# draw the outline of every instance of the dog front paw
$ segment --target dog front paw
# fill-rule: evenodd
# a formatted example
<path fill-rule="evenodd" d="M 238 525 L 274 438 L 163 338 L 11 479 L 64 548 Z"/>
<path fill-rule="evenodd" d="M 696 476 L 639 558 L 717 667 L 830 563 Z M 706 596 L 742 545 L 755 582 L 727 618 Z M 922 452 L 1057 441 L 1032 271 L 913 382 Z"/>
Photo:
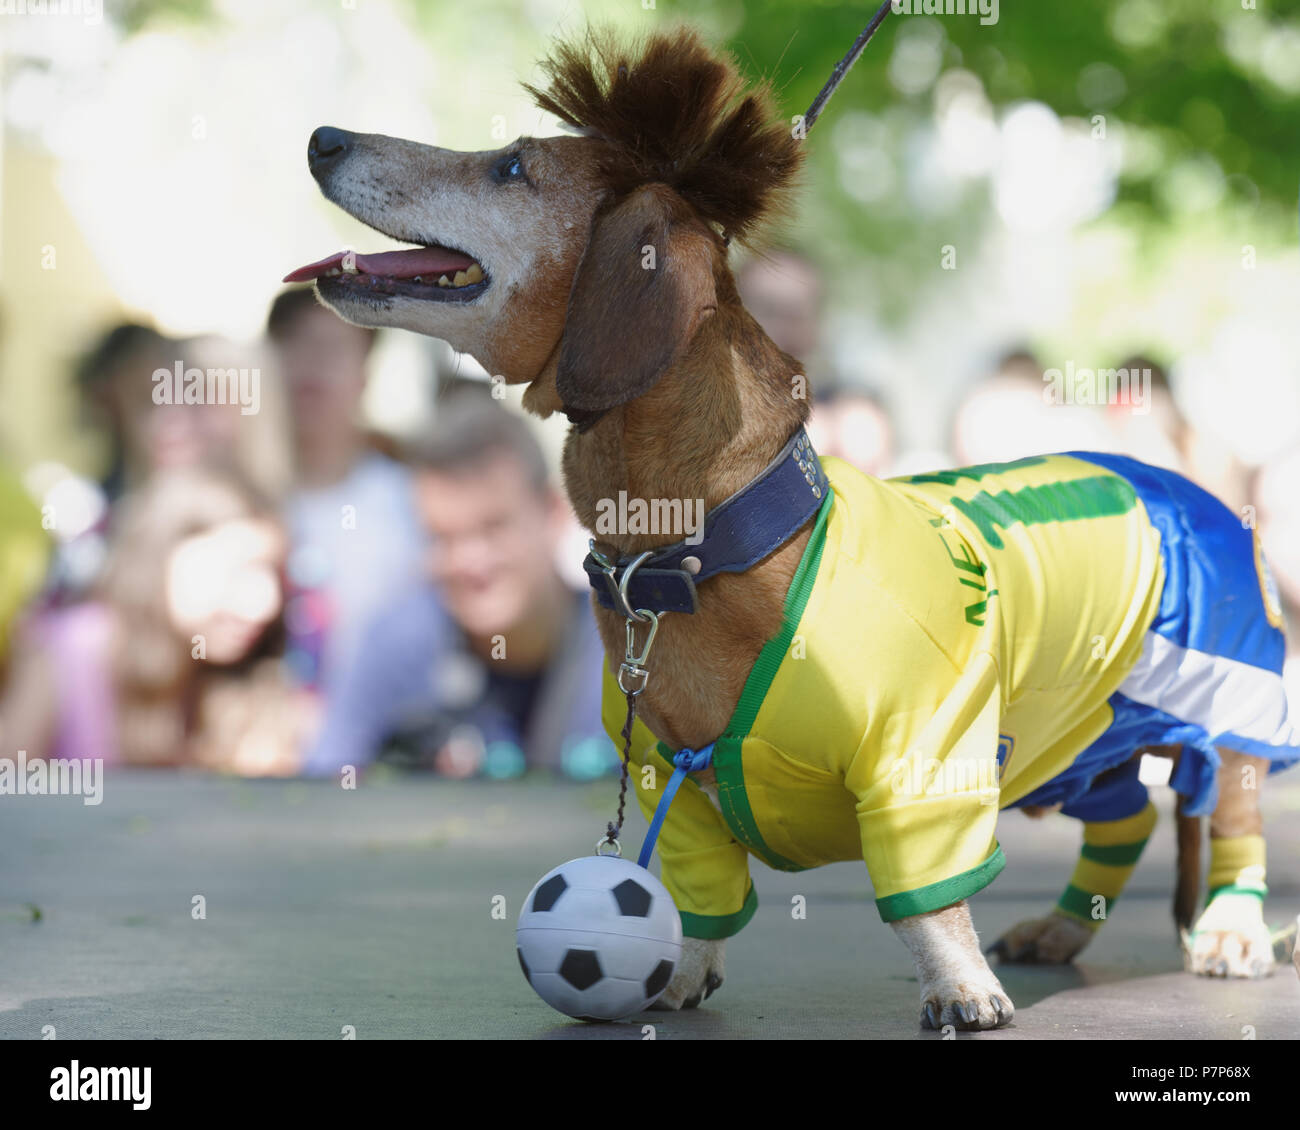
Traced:
<path fill-rule="evenodd" d="M 1006 1026 L 1014 1016 L 1014 1006 L 996 978 L 990 973 L 987 979 L 977 975 L 960 980 L 942 982 L 922 986 L 921 1027 L 937 1030 L 950 1025 L 959 1030 L 985 1030 Z"/>
<path fill-rule="evenodd" d="M 1272 936 L 1262 916 L 1262 900 L 1253 895 L 1232 893 L 1218 896 L 1209 904 L 1190 934 L 1183 934 L 1184 963 L 1187 970 L 1197 975 L 1214 977 L 1259 978 L 1271 975 L 1275 968 Z"/>
<path fill-rule="evenodd" d="M 1009 964 L 1062 964 L 1070 962 L 1092 939 L 1094 931 L 1075 918 L 1054 911 L 1048 916 L 1019 923 L 1004 934 L 986 952 Z"/>
<path fill-rule="evenodd" d="M 683 939 L 682 957 L 668 986 L 651 1008 L 658 1010 L 674 1010 L 695 1008 L 723 984 L 725 972 L 725 940 L 688 938 Z"/>

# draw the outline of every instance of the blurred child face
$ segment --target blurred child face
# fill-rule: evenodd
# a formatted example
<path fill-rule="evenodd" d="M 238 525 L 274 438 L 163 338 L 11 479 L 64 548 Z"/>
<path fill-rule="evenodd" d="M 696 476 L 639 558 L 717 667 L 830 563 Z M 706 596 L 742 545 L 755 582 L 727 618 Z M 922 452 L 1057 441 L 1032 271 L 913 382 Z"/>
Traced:
<path fill-rule="evenodd" d="M 299 438 L 311 442 L 326 442 L 348 434 L 355 428 L 359 404 L 365 388 L 365 369 L 369 340 L 365 332 L 345 322 L 324 308 L 304 310 L 287 326 L 284 337 L 277 343 L 277 359 L 290 398 L 294 431 Z"/>
<path fill-rule="evenodd" d="M 147 350 L 125 359 L 115 372 L 106 389 L 110 409 L 120 428 L 129 466 L 137 473 L 144 475 L 156 470 L 196 465 L 204 454 L 197 418 L 198 405 L 156 405 L 153 400 L 154 382 L 151 375 L 158 369 L 171 370 L 177 359 Z"/>
<path fill-rule="evenodd" d="M 236 663 L 246 657 L 281 610 L 282 596 L 279 568 L 285 547 L 280 532 L 272 523 L 252 520 L 229 521 L 182 541 L 171 552 L 166 568 L 166 597 L 170 620 L 177 633 L 196 647 L 201 636 L 206 661 L 220 666 Z"/>
<path fill-rule="evenodd" d="M 891 426 L 888 417 L 873 401 L 859 397 L 842 397 L 822 407 L 815 404 L 808 426 L 808 431 L 814 447 L 820 454 L 840 457 L 869 474 L 877 475 L 884 474 L 893 458 Z"/>
<path fill-rule="evenodd" d="M 504 453 L 469 469 L 473 474 L 452 475 L 426 469 L 418 470 L 415 479 L 416 502 L 422 523 L 431 534 L 430 572 L 452 617 L 468 635 L 482 637 L 505 632 L 525 618 L 532 601 L 542 598 L 554 571 L 554 555 L 561 510 L 554 493 L 539 494 L 529 482 L 522 464 Z"/>
<path fill-rule="evenodd" d="M 107 393 L 112 411 L 120 426 L 129 466 L 143 478 L 154 472 L 195 466 L 208 462 L 219 462 L 228 455 L 235 441 L 241 418 L 238 404 L 158 404 L 153 400 L 157 385 L 152 376 L 160 368 L 172 373 L 177 359 L 159 354 L 143 353 L 123 363 L 111 382 Z"/>

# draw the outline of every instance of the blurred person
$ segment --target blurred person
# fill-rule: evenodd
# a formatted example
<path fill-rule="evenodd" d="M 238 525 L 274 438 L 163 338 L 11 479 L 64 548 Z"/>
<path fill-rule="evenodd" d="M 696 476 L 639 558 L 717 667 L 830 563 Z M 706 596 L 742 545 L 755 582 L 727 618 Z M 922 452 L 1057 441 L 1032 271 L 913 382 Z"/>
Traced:
<path fill-rule="evenodd" d="M 283 646 L 281 571 L 286 541 L 272 505 L 243 481 L 227 473 L 185 467 L 158 477 L 125 498 L 107 566 L 92 599 L 35 614 L 23 628 L 0 713 L 7 746 L 25 749 L 29 758 L 102 759 L 106 765 L 194 765 L 254 775 L 287 773 L 295 769 L 311 720 L 308 704 L 290 694 L 279 659 Z"/>
<path fill-rule="evenodd" d="M 1246 509 L 1245 518 L 1255 520 L 1261 550 L 1269 567 L 1276 591 L 1272 597 L 1286 626 L 1287 654 L 1284 676 L 1290 700 L 1300 705 L 1300 446 L 1296 446 L 1271 459 L 1257 470 L 1251 486 L 1251 509 Z"/>
<path fill-rule="evenodd" d="M 199 450 L 196 436 L 189 430 L 187 417 L 179 413 L 154 414 L 152 374 L 160 368 L 171 368 L 178 354 L 180 343 L 139 322 L 121 322 L 107 329 L 80 359 L 75 370 L 75 382 L 89 425 L 106 438 L 108 460 L 100 485 L 108 503 L 116 502 L 130 487 L 144 481 L 151 469 L 197 463 Z"/>
<path fill-rule="evenodd" d="M 803 255 L 787 248 L 749 257 L 736 272 L 737 288 L 745 306 L 778 348 L 804 363 L 811 373 L 818 354 L 824 287 L 820 269 Z"/>
<path fill-rule="evenodd" d="M 364 625 L 393 594 L 418 574 L 425 539 L 415 513 L 408 469 L 372 448 L 359 412 L 367 381 L 367 362 L 377 331 L 347 324 L 318 304 L 310 286 L 283 291 L 271 305 L 266 328 L 287 396 L 291 429 L 292 483 L 285 506 L 291 544 L 288 572 L 291 589 L 288 608 L 291 664 L 302 683 L 328 696 L 335 678 L 352 666 Z"/>
<path fill-rule="evenodd" d="M 896 458 L 893 423 L 889 412 L 880 396 L 866 389 L 831 388 L 816 396 L 813 402 L 811 415 L 806 427 L 814 449 L 821 455 L 842 458 L 869 474 L 882 477 L 890 473 Z"/>
<path fill-rule="evenodd" d="M 1015 349 L 1004 356 L 992 373 L 969 390 L 959 403 L 953 418 L 950 445 L 955 467 L 1011 461 L 1044 453 L 1076 450 L 1113 451 L 1115 443 L 1094 405 L 1053 402 L 1050 383 L 1040 362 L 1029 350 Z"/>
<path fill-rule="evenodd" d="M 10 630 L 21 612 L 38 590 L 45 572 L 50 550 L 49 538 L 42 527 L 41 514 L 18 477 L 0 464 L 0 687 L 3 687 L 9 652 Z"/>
<path fill-rule="evenodd" d="M 1139 391 L 1107 403 L 1106 419 L 1115 436 L 1115 450 L 1148 463 L 1170 469 L 1187 475 L 1185 453 L 1188 425 L 1173 395 L 1165 368 L 1146 355 L 1133 354 L 1122 361 L 1118 368 L 1128 375 L 1129 388 L 1136 386 Z"/>
<path fill-rule="evenodd" d="M 567 522 L 567 502 L 549 482 L 542 451 L 525 421 L 482 391 L 445 398 L 430 433 L 410 448 L 417 508 L 431 539 L 426 578 L 375 618 L 337 694 L 330 698 L 320 739 L 307 761 L 308 772 L 323 774 L 370 763 L 384 750 L 389 760 L 433 768 L 449 776 L 509 777 L 535 767 L 586 780 L 617 769 L 618 757 L 600 725 L 600 692 L 604 655 L 586 590 L 570 589 L 555 568 L 555 549 Z"/>
<path fill-rule="evenodd" d="M 1145 355 L 1136 353 L 1124 359 L 1119 368 L 1128 372 L 1131 386 L 1134 373 L 1142 373 L 1143 393 L 1149 397 L 1149 410 L 1135 412 L 1128 400 L 1122 399 L 1108 405 L 1107 420 L 1115 436 L 1116 450 L 1153 464 L 1174 470 L 1188 477 L 1236 510 L 1246 504 L 1249 489 L 1247 469 L 1220 438 L 1207 430 L 1194 427 L 1182 412 L 1173 393 L 1166 369 Z"/>
<path fill-rule="evenodd" d="M 1198 424 L 1187 418 L 1179 437 L 1179 449 L 1184 465 L 1184 474 L 1218 497 L 1231 507 L 1240 511 L 1249 501 L 1250 485 L 1250 470 L 1237 456 L 1217 428 L 1217 424 L 1209 422 Z M 1221 373 L 1215 395 L 1233 395 L 1231 374 Z"/>
<path fill-rule="evenodd" d="M 1210 432 L 1194 427 L 1180 408 L 1165 368 L 1145 354 L 1135 352 L 1119 363 L 1118 395 L 1106 401 L 1106 420 L 1112 439 L 1108 449 L 1181 473 L 1238 511 L 1247 501 L 1249 473 L 1226 444 Z"/>
<path fill-rule="evenodd" d="M 194 466 L 237 469 L 264 490 L 276 490 L 285 478 L 274 453 L 282 446 L 276 433 L 277 413 L 265 410 L 260 395 L 252 413 L 236 400 L 225 403 L 170 403 L 166 397 L 175 389 L 162 375 L 197 370 L 255 370 L 260 390 L 260 362 L 245 349 L 215 336 L 178 341 L 140 323 L 122 322 L 103 333 L 77 363 L 74 376 L 87 424 L 102 434 L 107 446 L 107 467 L 97 483 L 56 466 L 44 469 L 41 501 L 59 518 L 52 529 L 58 540 L 46 594 L 48 603 L 60 604 L 81 599 L 91 588 L 103 564 L 118 500 L 157 474 Z M 70 528 L 68 524 L 75 514 L 80 523 Z"/>
<path fill-rule="evenodd" d="M 192 419 L 179 413 L 157 413 L 152 400 L 152 372 L 173 365 L 178 343 L 145 324 L 124 320 L 101 333 L 74 364 L 73 378 L 84 425 L 101 437 L 106 448 L 104 465 L 98 478 L 90 479 L 62 467 L 37 489 L 42 507 L 49 506 L 57 517 L 52 531 L 56 539 L 42 600 L 55 606 L 85 599 L 103 568 L 115 504 L 130 488 L 144 481 L 153 469 L 197 461 L 198 449 L 183 432 Z M 77 517 L 76 526 L 68 527 L 71 514 Z M 76 507 L 66 505 L 69 498 L 75 499 Z"/>

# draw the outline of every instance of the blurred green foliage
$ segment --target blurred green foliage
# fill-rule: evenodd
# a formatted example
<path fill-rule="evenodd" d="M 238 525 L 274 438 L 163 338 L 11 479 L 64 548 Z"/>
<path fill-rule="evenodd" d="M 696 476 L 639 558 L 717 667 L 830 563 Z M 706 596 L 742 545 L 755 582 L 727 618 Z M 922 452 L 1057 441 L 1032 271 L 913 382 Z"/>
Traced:
<path fill-rule="evenodd" d="M 1115 201 L 1105 218 L 1131 232 L 1155 268 L 1171 244 L 1201 237 L 1268 247 L 1293 246 L 1296 240 L 1300 93 L 1300 0 L 1223 0 L 1001 0 L 996 23 L 983 25 L 978 15 L 889 15 L 810 135 L 807 190 L 794 236 L 840 278 L 862 277 L 864 251 L 869 252 L 881 310 L 888 320 L 903 317 L 914 279 L 932 273 L 940 243 L 968 243 L 989 230 L 988 180 L 980 177 L 923 201 L 929 187 L 911 185 L 865 203 L 844 186 L 856 173 L 847 164 L 835 125 L 847 116 L 871 115 L 879 127 L 872 138 L 902 167 L 909 142 L 934 124 L 934 85 L 904 93 L 897 79 L 902 44 L 910 37 L 939 42 L 942 72 L 959 67 L 977 77 L 996 113 L 1020 101 L 1035 100 L 1096 130 L 1099 115 L 1125 152 Z M 728 46 L 750 73 L 772 79 L 786 115 L 802 114 L 878 5 L 830 0 L 703 0 L 668 5 L 658 6 L 726 29 Z M 1174 170 L 1206 174 L 1223 189 L 1209 208 L 1188 206 L 1170 174 Z"/>
<path fill-rule="evenodd" d="M 1216 256 L 1246 243 L 1266 251 L 1295 246 L 1297 211 L 1297 124 L 1300 108 L 1300 0 L 999 0 L 996 23 L 984 24 L 979 15 L 890 15 L 811 133 L 805 187 L 788 240 L 809 249 L 861 309 L 892 325 L 906 319 L 920 279 L 934 280 L 940 245 L 975 246 L 998 230 L 988 175 L 941 176 L 918 166 L 918 154 L 936 127 L 936 80 L 957 70 L 975 76 L 996 119 L 1016 103 L 1035 101 L 1118 144 L 1121 157 L 1116 199 L 1096 223 L 1121 228 L 1136 247 L 1123 303 L 1177 269 L 1174 252 L 1213 244 Z M 405 8 L 432 51 L 456 57 L 454 29 L 470 18 L 499 30 L 500 64 L 527 78 L 524 61 L 544 54 L 549 34 L 571 34 L 588 21 L 645 29 L 686 21 L 731 50 L 750 76 L 771 79 L 784 115 L 802 114 L 876 8 L 875 1 L 812 0 L 477 0 L 471 9 L 448 0 L 393 0 Z M 136 32 L 154 20 L 221 21 L 221 6 L 212 0 L 127 0 L 124 29 Z M 874 193 L 868 180 L 885 165 L 889 187 Z"/>

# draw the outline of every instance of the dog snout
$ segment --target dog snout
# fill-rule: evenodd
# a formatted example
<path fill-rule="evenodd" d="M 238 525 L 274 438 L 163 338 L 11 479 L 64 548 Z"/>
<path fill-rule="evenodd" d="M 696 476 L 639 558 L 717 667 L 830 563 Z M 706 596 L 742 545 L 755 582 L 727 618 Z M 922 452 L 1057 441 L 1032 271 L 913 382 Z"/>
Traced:
<path fill-rule="evenodd" d="M 327 174 L 347 155 L 356 136 L 347 131 L 327 126 L 316 128 L 311 136 L 308 148 L 308 164 L 312 175 L 318 179 Z"/>

